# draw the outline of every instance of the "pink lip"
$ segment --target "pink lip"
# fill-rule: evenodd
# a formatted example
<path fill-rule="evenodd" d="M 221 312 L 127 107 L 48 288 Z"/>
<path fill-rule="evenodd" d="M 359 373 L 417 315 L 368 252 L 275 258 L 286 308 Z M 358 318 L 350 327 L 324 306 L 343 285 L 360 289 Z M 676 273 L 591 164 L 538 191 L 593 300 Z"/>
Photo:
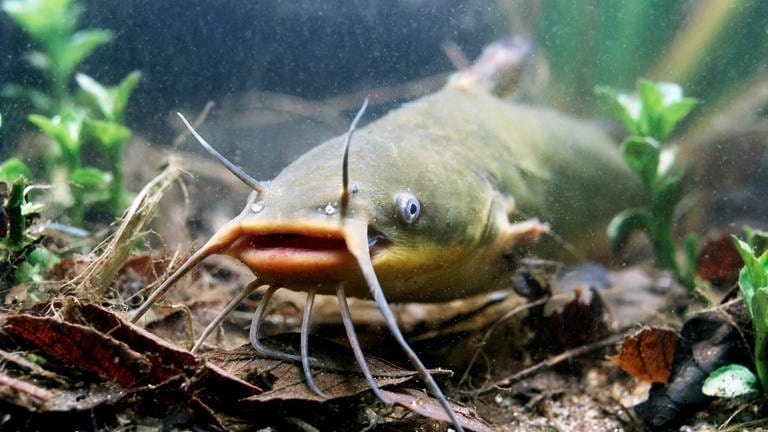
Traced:
<path fill-rule="evenodd" d="M 259 276 L 266 279 L 278 280 L 282 282 L 308 281 L 316 281 L 330 278 L 335 279 L 355 266 L 355 259 L 348 251 L 345 240 L 340 233 L 330 231 L 328 232 L 294 233 L 279 233 L 243 235 L 232 243 L 226 250 L 226 254 L 236 258 L 245 264 Z"/>

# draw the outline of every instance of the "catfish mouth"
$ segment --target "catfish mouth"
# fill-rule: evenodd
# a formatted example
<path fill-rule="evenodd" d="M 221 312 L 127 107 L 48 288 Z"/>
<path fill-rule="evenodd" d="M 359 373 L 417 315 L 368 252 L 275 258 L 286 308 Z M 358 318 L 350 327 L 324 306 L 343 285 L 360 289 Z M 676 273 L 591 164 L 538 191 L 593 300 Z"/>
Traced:
<path fill-rule="evenodd" d="M 263 278 L 285 281 L 309 281 L 327 279 L 345 279 L 350 271 L 358 268 L 355 258 L 350 252 L 343 234 L 340 230 L 313 230 L 305 232 L 291 232 L 243 233 L 228 247 L 224 253 L 238 259 Z M 387 243 L 382 236 L 373 230 L 369 230 L 367 239 L 369 252 L 372 259 L 383 250 Z"/>

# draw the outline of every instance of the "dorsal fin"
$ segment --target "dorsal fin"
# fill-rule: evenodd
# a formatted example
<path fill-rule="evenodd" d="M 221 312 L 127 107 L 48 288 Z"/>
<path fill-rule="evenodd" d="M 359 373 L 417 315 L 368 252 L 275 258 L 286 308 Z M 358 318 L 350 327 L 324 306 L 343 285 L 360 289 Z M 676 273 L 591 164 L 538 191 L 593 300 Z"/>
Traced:
<path fill-rule="evenodd" d="M 448 85 L 458 87 L 475 87 L 484 89 L 502 98 L 506 98 L 515 93 L 521 80 L 524 76 L 525 72 L 533 57 L 534 50 L 533 45 L 526 37 L 519 36 L 507 37 L 486 47 L 478 59 L 468 68 L 455 73 L 449 80 Z"/>

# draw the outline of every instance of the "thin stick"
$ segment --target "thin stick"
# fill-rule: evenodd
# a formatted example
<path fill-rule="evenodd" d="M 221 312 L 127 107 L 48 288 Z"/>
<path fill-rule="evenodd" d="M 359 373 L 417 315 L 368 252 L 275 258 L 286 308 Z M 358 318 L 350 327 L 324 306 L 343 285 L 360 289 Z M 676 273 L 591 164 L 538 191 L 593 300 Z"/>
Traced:
<path fill-rule="evenodd" d="M 258 280 L 254 280 L 245 286 L 238 295 L 231 299 L 229 303 L 224 308 L 206 327 L 198 338 L 191 351 L 193 353 L 197 352 L 207 338 L 222 322 L 229 314 L 233 310 L 258 287 Z"/>
<path fill-rule="evenodd" d="M 310 288 L 307 293 L 307 297 L 304 310 L 300 332 L 300 350 L 302 367 L 307 384 L 314 393 L 325 399 L 331 398 L 317 386 L 311 374 L 308 344 L 309 326 L 316 293 L 316 288 Z"/>
<path fill-rule="evenodd" d="M 358 363 L 371 389 L 377 398 L 387 404 L 392 403 L 386 398 L 377 385 L 367 364 L 357 337 L 343 285 L 340 285 L 337 289 L 337 297 L 339 301 L 342 318 L 343 323 L 347 334 L 348 340 Z"/>
<path fill-rule="evenodd" d="M 617 334 L 597 342 L 570 349 L 562 353 L 549 358 L 521 371 L 500 380 L 491 386 L 471 393 L 476 396 L 495 390 L 501 389 L 509 386 L 535 374 L 544 369 L 550 368 L 562 362 L 599 349 L 616 344 L 624 338 L 624 334 Z"/>
<path fill-rule="evenodd" d="M 266 347 L 259 341 L 259 331 L 264 318 L 267 304 L 278 287 L 269 286 L 261 300 L 253 317 L 250 329 L 250 342 L 256 351 L 265 356 L 288 361 L 300 361 L 302 357 L 278 351 Z"/>

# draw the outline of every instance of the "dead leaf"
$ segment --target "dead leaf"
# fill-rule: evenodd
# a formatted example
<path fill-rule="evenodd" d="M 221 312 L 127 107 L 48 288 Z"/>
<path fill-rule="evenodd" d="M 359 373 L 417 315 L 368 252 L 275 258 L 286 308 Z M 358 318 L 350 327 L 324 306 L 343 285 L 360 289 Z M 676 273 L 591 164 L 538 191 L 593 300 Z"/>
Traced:
<path fill-rule="evenodd" d="M 450 419 L 439 401 L 423 392 L 411 389 L 401 389 L 396 392 L 387 390 L 382 390 L 385 396 L 394 403 L 403 407 L 422 416 L 443 422 L 450 423 Z M 465 429 L 477 432 L 490 432 L 493 430 L 472 411 L 469 408 L 449 402 L 459 421 Z"/>
<path fill-rule="evenodd" d="M 666 329 L 646 327 L 630 335 L 626 336 L 622 344 L 620 353 L 607 359 L 620 367 L 636 379 L 647 382 L 667 383 L 675 353 L 675 347 L 679 337 L 676 331 Z"/>
<path fill-rule="evenodd" d="M 711 239 L 707 242 L 699 253 L 696 259 L 697 270 L 697 275 L 717 286 L 727 286 L 735 283 L 738 278 L 739 273 L 744 264 L 742 259 L 735 247 L 729 233 L 724 233 L 717 238 Z"/>
<path fill-rule="evenodd" d="M 545 317 L 544 307 L 533 308 L 524 322 L 533 333 L 534 337 L 528 347 L 529 352 L 533 360 L 540 361 L 574 348 L 588 345 L 606 338 L 610 333 L 607 318 L 606 306 L 597 290 L 592 288 L 586 296 L 580 288 L 574 288 L 574 298 L 563 306 L 560 310 L 555 310 Z M 576 365 L 572 362 L 570 366 Z"/>
<path fill-rule="evenodd" d="M 125 388 L 134 388 L 142 383 L 150 369 L 150 362 L 142 355 L 131 349 L 127 345 L 101 333 L 95 329 L 78 324 L 74 324 L 50 317 L 39 317 L 26 314 L 7 316 L 2 328 L 7 334 L 31 343 L 46 354 L 56 358 L 65 360 L 79 368 L 96 374 Z"/>
<path fill-rule="evenodd" d="M 675 352 L 671 373 L 667 384 L 653 383 L 647 399 L 634 407 L 635 411 L 644 422 L 647 430 L 658 431 L 676 429 L 687 419 L 711 401 L 712 397 L 705 395 L 701 390 L 703 383 L 710 373 L 722 366 L 733 363 L 744 364 L 751 360 L 750 348 L 744 337 L 741 329 L 751 327 L 750 318 L 743 301 L 739 299 L 720 306 L 716 310 L 699 313 L 687 319 L 682 328 Z"/>
<path fill-rule="evenodd" d="M 298 400 L 322 402 L 326 400 L 313 393 L 307 386 L 300 364 L 261 356 L 248 344 L 230 352 L 216 351 L 204 355 L 208 360 L 222 369 L 240 378 L 257 377 L 262 381 L 257 384 L 261 387 L 269 386 L 264 393 L 252 396 L 246 400 L 252 402 L 264 402 L 274 400 Z M 317 360 L 312 365 L 313 377 L 318 387 L 333 399 L 357 394 L 369 389 L 369 385 L 362 375 L 350 349 L 330 341 L 310 336 L 310 355 Z M 379 387 L 403 383 L 419 375 L 414 371 L 406 370 L 374 357 L 365 357 L 375 381 Z M 283 334 L 261 339 L 267 346 L 285 352 L 298 353 L 298 334 Z M 432 374 L 445 374 L 451 372 L 444 370 L 431 370 Z"/>

